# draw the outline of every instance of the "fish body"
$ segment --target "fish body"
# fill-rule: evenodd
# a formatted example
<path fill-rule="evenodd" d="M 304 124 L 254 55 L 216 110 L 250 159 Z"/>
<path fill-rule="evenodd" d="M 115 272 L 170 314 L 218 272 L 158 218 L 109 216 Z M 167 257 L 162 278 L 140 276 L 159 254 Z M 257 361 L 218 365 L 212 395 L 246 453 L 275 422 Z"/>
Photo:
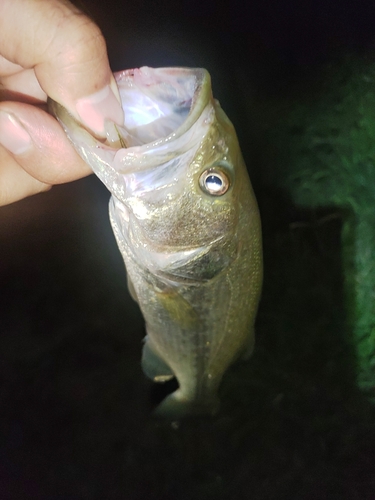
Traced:
<path fill-rule="evenodd" d="M 127 269 L 130 294 L 138 303 L 145 319 L 147 332 L 142 357 L 142 367 L 147 376 L 157 382 L 163 382 L 173 377 L 177 378 L 179 388 L 162 402 L 156 410 L 157 414 L 175 417 L 191 414 L 214 414 L 218 407 L 218 390 L 223 374 L 236 359 L 251 354 L 254 341 L 254 323 L 260 295 L 262 279 L 261 229 L 258 208 L 233 126 L 212 94 L 209 73 L 204 69 L 170 68 L 144 68 L 119 72 L 116 76 L 125 116 L 124 127 L 107 124 L 107 141 L 103 143 L 95 139 L 56 102 L 51 105 L 77 150 L 112 193 L 109 210 L 112 227 Z"/>

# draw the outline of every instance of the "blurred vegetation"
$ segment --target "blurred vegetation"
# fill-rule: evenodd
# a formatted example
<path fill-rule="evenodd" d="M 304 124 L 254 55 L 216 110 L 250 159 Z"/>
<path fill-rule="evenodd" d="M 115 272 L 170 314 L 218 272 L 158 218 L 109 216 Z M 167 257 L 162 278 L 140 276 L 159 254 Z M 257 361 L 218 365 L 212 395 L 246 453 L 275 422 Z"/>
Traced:
<path fill-rule="evenodd" d="M 342 222 L 340 251 L 336 258 L 342 262 L 345 310 L 344 330 L 356 353 L 356 366 L 358 384 L 371 398 L 375 398 L 375 212 L 374 196 L 375 176 L 375 68 L 373 55 L 362 57 L 351 55 L 325 66 L 317 75 L 309 75 L 309 83 L 302 84 L 292 98 L 285 96 L 271 109 L 271 102 L 267 103 L 269 120 L 264 130 L 265 153 L 262 157 L 262 180 L 265 185 L 280 189 L 287 194 L 296 206 L 313 209 L 329 209 L 329 218 L 339 218 Z M 319 219 L 315 214 L 315 224 L 324 224 L 328 218 Z"/>

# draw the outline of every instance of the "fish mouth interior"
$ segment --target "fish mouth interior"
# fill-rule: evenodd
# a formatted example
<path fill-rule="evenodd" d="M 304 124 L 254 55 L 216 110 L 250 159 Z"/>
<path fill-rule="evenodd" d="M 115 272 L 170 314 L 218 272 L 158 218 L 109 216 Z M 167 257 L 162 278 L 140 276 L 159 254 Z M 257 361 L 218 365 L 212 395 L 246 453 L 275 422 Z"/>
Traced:
<path fill-rule="evenodd" d="M 146 67 L 138 69 L 128 70 L 118 73 L 116 76 L 125 117 L 124 126 L 118 129 L 127 147 L 143 145 L 172 135 L 186 122 L 192 109 L 197 102 L 205 75 L 205 70 L 181 68 L 161 68 L 155 69 Z"/>

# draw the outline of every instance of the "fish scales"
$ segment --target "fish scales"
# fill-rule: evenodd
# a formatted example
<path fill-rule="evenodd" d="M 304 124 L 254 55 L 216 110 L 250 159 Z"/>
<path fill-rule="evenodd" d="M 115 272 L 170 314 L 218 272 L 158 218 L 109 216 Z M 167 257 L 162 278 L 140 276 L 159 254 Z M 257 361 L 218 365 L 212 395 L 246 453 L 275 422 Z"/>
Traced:
<path fill-rule="evenodd" d="M 209 73 L 202 69 L 146 67 L 117 73 L 116 77 L 125 115 L 123 127 L 107 123 L 107 141 L 98 141 L 61 106 L 52 102 L 51 107 L 77 150 L 111 192 L 110 218 L 116 239 L 127 269 L 129 292 L 138 303 L 145 319 L 147 334 L 143 348 L 142 365 L 145 374 L 155 381 L 161 383 L 175 376 L 180 387 L 160 404 L 155 413 L 173 418 L 193 414 L 214 414 L 218 408 L 218 390 L 224 373 L 237 358 L 250 356 L 254 342 L 254 325 L 262 284 L 261 226 L 257 204 L 240 150 L 234 128 L 217 101 L 212 97 Z"/>

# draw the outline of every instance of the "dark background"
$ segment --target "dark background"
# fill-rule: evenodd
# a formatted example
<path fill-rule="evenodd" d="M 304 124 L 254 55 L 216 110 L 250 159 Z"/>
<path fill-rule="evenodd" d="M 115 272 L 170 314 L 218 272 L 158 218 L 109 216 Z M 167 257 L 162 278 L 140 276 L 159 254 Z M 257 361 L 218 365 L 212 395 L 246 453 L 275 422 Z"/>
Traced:
<path fill-rule="evenodd" d="M 109 56 L 114 70 L 145 65 L 156 66 L 205 66 L 212 75 L 214 93 L 234 122 L 261 208 L 265 251 L 265 286 L 257 324 L 257 348 L 250 363 L 236 365 L 226 374 L 221 391 L 222 409 L 217 418 L 175 422 L 156 421 L 149 414 L 161 395 L 144 379 L 140 365 L 144 320 L 127 293 L 125 274 L 107 217 L 108 192 L 94 176 L 0 209 L 0 378 L 0 499 L 66 500 L 139 499 L 375 499 L 375 436 L 373 408 L 356 388 L 353 354 L 344 341 L 345 310 L 343 305 L 340 257 L 340 220 L 333 218 L 318 227 L 311 224 L 311 212 L 298 209 L 286 197 L 272 197 L 262 175 L 262 141 L 258 141 L 267 116 L 259 113 L 259 103 L 291 97 L 315 79 L 326 62 L 338 60 L 343 54 L 371 53 L 375 39 L 375 10 L 373 2 L 343 1 L 176 1 L 171 0 L 127 2 L 108 0 L 104 2 L 76 2 L 100 24 L 108 42 Z"/>

